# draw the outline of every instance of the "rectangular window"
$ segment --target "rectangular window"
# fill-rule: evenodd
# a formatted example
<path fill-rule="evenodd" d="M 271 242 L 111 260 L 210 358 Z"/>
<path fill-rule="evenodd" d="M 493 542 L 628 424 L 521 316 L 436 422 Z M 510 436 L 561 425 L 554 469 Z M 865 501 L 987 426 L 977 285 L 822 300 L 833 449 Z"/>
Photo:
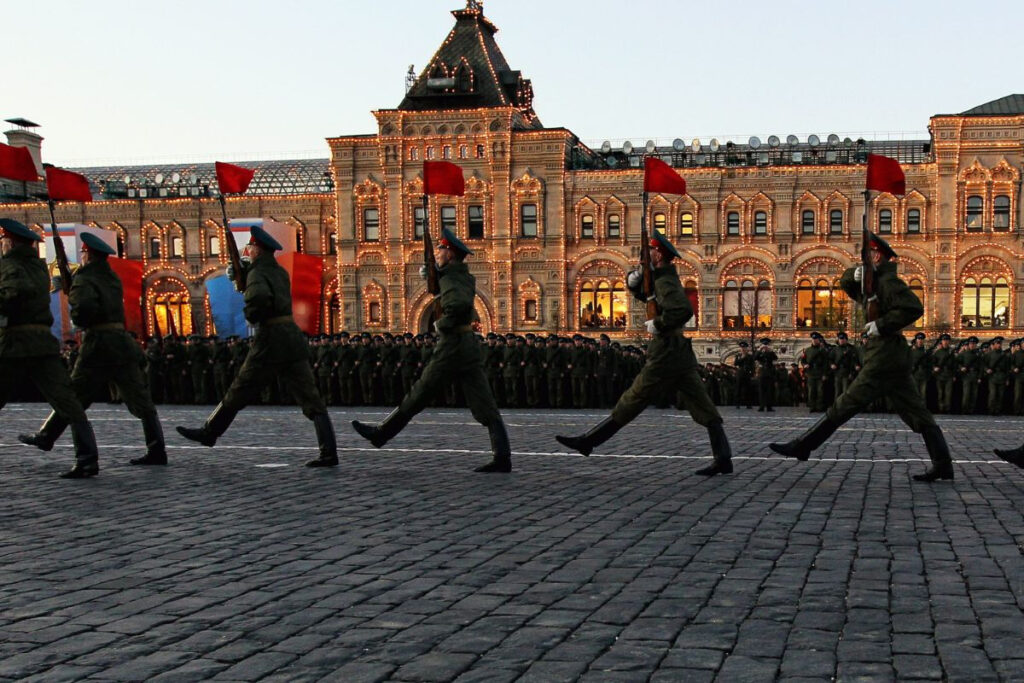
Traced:
<path fill-rule="evenodd" d="M 729 212 L 727 215 L 727 235 L 740 235 L 740 221 L 738 212 Z"/>
<path fill-rule="evenodd" d="M 883 209 L 879 211 L 878 218 L 878 232 L 881 234 L 888 234 L 892 232 L 892 211 L 888 209 Z"/>
<path fill-rule="evenodd" d="M 182 237 L 176 236 L 172 237 L 171 252 L 171 258 L 183 258 L 184 254 L 184 241 Z"/>
<path fill-rule="evenodd" d="M 980 231 L 983 227 L 983 200 L 981 196 L 974 195 L 967 198 L 967 204 L 965 222 L 967 231 Z"/>
<path fill-rule="evenodd" d="M 521 237 L 537 237 L 538 232 L 537 211 L 537 204 L 523 204 L 520 209 L 521 229 Z"/>
<path fill-rule="evenodd" d="M 692 236 L 694 229 L 694 217 L 692 213 L 688 212 L 681 213 L 680 222 L 680 234 L 684 236 Z"/>
<path fill-rule="evenodd" d="M 801 232 L 808 235 L 815 233 L 815 214 L 813 210 L 806 210 L 802 212 L 801 224 L 802 228 Z"/>
<path fill-rule="evenodd" d="M 467 207 L 468 223 L 468 239 L 484 239 L 484 207 L 481 205 L 471 205 Z"/>
<path fill-rule="evenodd" d="M 479 143 L 476 147 L 476 158 L 480 159 L 485 157 L 485 146 Z"/>
<path fill-rule="evenodd" d="M 594 217 L 590 215 L 581 216 L 581 238 L 586 239 L 592 239 L 594 236 Z"/>
<path fill-rule="evenodd" d="M 832 210 L 830 213 L 830 234 L 842 234 L 843 230 L 843 212 L 840 210 Z"/>
<path fill-rule="evenodd" d="M 452 153 L 452 149 L 450 145 L 444 145 L 442 148 L 442 159 L 451 159 Z"/>
<path fill-rule="evenodd" d="M 379 210 L 376 208 L 368 208 L 363 211 L 364 227 L 364 237 L 365 241 L 380 241 Z"/>
<path fill-rule="evenodd" d="M 921 233 L 921 213 L 919 209 L 910 209 L 907 213 L 907 233 Z"/>
<path fill-rule="evenodd" d="M 381 322 L 381 304 L 378 302 L 370 302 L 369 307 L 369 321 L 373 323 L 377 323 Z"/>
<path fill-rule="evenodd" d="M 526 321 L 537 321 L 537 301 L 533 299 L 529 299 L 525 301 L 524 313 Z"/>
<path fill-rule="evenodd" d="M 754 218 L 754 235 L 767 235 L 767 213 L 763 211 L 756 211 Z"/>
<path fill-rule="evenodd" d="M 664 235 L 666 232 L 667 219 L 665 213 L 655 213 L 653 217 L 653 224 L 654 230 Z"/>
<path fill-rule="evenodd" d="M 328 253 L 331 255 L 337 255 L 337 234 L 333 232 L 328 235 L 327 239 Z"/>
<path fill-rule="evenodd" d="M 456 207 L 452 206 L 442 206 L 440 210 L 441 222 L 442 228 L 446 228 L 454 233 L 456 230 Z"/>
<path fill-rule="evenodd" d="M 460 145 L 459 150 L 459 159 L 468 159 L 469 155 L 468 145 Z"/>
<path fill-rule="evenodd" d="M 159 238 L 151 238 L 149 242 L 149 252 L 150 258 L 161 258 L 161 244 Z"/>
<path fill-rule="evenodd" d="M 425 213 L 424 209 L 421 205 L 420 207 L 415 207 L 413 211 L 414 229 L 414 239 L 418 240 L 422 240 L 424 231 Z"/>
<path fill-rule="evenodd" d="M 993 230 L 1004 231 L 1010 229 L 1010 198 L 1005 195 L 999 195 L 994 198 Z"/>
<path fill-rule="evenodd" d="M 219 256 L 221 252 L 220 245 L 220 240 L 218 236 L 213 236 L 209 238 L 209 252 L 210 256 Z"/>
<path fill-rule="evenodd" d="M 620 237 L 621 231 L 621 220 L 619 214 L 610 214 L 607 219 L 607 233 L 609 238 L 616 238 Z"/>

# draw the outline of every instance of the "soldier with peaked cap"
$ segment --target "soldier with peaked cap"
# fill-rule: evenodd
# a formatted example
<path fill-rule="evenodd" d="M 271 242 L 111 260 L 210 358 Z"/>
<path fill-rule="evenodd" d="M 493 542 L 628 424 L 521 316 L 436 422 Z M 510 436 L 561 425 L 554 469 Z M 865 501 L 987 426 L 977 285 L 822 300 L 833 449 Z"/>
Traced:
<path fill-rule="evenodd" d="M 0 344 L 0 409 L 4 406 L 17 389 L 28 380 L 34 383 L 56 414 L 70 425 L 76 456 L 76 465 L 60 476 L 64 478 L 84 478 L 98 474 L 98 452 L 92 428 L 76 395 L 60 355 L 60 344 L 51 332 L 53 320 L 50 310 L 50 280 L 45 263 L 39 258 L 35 242 L 42 241 L 39 236 L 22 223 L 8 218 L 0 218 Z"/>
<path fill-rule="evenodd" d="M 1022 339 L 1014 339 L 1010 345 L 1010 380 L 1013 386 L 1013 412 L 1017 415 L 1024 415 L 1024 344 Z"/>
<path fill-rule="evenodd" d="M 990 341 L 990 350 L 982 357 L 982 364 L 987 379 L 988 399 L 988 413 L 992 416 L 1001 416 L 1006 389 L 1009 380 L 1011 360 L 1008 354 L 1002 350 L 1003 336 L 997 336 Z"/>
<path fill-rule="evenodd" d="M 752 408 L 752 380 L 756 367 L 756 363 L 749 343 L 745 341 L 739 342 L 740 350 L 739 354 L 734 358 L 735 374 L 734 394 L 735 406 L 738 410 L 743 402 L 748 410 Z"/>
<path fill-rule="evenodd" d="M 961 413 L 966 414 L 973 414 L 976 408 L 978 389 L 980 383 L 981 361 L 981 353 L 978 348 L 979 340 L 976 336 L 972 336 L 967 339 L 966 347 L 957 354 L 958 372 L 962 383 L 961 404 Z"/>
<path fill-rule="evenodd" d="M 732 472 L 731 451 L 722 420 L 701 379 L 691 341 L 683 335 L 684 325 L 694 314 L 672 260 L 681 256 L 664 235 L 656 231 L 650 243 L 651 265 L 654 277 L 654 295 L 658 311 L 654 318 L 645 322 L 646 331 L 652 335 L 645 364 L 630 387 L 622 394 L 610 416 L 585 433 L 575 437 L 557 436 L 558 442 L 587 456 L 593 449 L 606 441 L 636 417 L 668 389 L 675 389 L 682 392 L 685 405 L 694 421 L 707 428 L 715 462 L 695 473 L 707 476 Z M 642 274 L 634 269 L 627 278 L 627 284 L 636 298 L 644 300 L 642 289 Z"/>
<path fill-rule="evenodd" d="M 938 409 L 940 413 L 949 413 L 951 410 L 957 359 L 955 350 L 951 348 L 951 336 L 947 333 L 942 333 L 939 338 L 939 346 L 932 352 L 930 361 L 931 373 L 936 382 Z"/>
<path fill-rule="evenodd" d="M 927 401 L 927 386 L 931 375 L 930 360 L 930 353 L 925 344 L 926 336 L 922 331 L 915 334 L 911 347 L 911 356 L 912 376 L 920 394 Z"/>
<path fill-rule="evenodd" d="M 74 275 L 68 297 L 71 321 L 85 332 L 81 352 L 71 374 L 71 383 L 84 411 L 98 398 L 105 398 L 109 386 L 113 383 L 130 413 L 141 420 L 147 450 L 145 455 L 131 460 L 133 465 L 166 465 L 167 459 L 164 438 L 156 409 L 142 370 L 143 352 L 138 343 L 126 332 L 122 283 L 107 261 L 108 256 L 115 254 L 115 250 L 98 237 L 89 233 L 82 233 L 81 266 Z M 48 452 L 69 424 L 69 418 L 53 410 L 37 433 L 19 435 L 18 440 Z"/>
<path fill-rule="evenodd" d="M 838 398 L 849 386 L 852 382 L 859 359 L 857 351 L 849 342 L 847 333 L 842 331 L 837 334 L 837 343 L 830 351 L 830 367 L 833 373 L 834 381 L 834 398 Z"/>
<path fill-rule="evenodd" d="M 244 315 L 255 328 L 251 349 L 223 399 L 200 428 L 177 427 L 177 431 L 184 437 L 211 447 L 230 425 L 239 411 L 259 400 L 263 388 L 277 378 L 292 395 L 306 417 L 313 422 L 319 447 L 319 457 L 306 463 L 310 467 L 334 466 L 338 463 L 335 434 L 323 399 L 320 395 L 308 359 L 308 345 L 292 316 L 291 288 L 287 271 L 276 261 L 274 253 L 282 247 L 271 235 L 258 226 L 250 228 L 251 239 L 244 252 L 250 263 L 246 270 L 244 297 Z M 236 275 L 232 270 L 228 276 L 233 280 Z"/>
<path fill-rule="evenodd" d="M 807 404 L 810 412 L 819 412 L 824 410 L 826 405 L 824 394 L 824 375 L 829 363 L 829 349 L 825 346 L 823 337 L 819 332 L 815 331 L 810 333 L 812 344 L 803 351 L 799 360 L 805 371 L 807 390 Z"/>
<path fill-rule="evenodd" d="M 773 411 L 775 372 L 775 364 L 777 356 L 771 347 L 771 338 L 763 337 L 760 341 L 761 346 L 754 356 L 758 366 L 757 380 L 758 384 L 759 412 Z"/>
<path fill-rule="evenodd" d="M 442 238 L 435 248 L 440 287 L 439 299 L 442 315 L 433 325 L 441 337 L 420 377 L 396 409 L 379 424 L 372 425 L 353 420 L 352 427 L 378 449 L 400 432 L 414 416 L 425 408 L 431 399 L 453 382 L 460 383 L 468 406 L 474 418 L 488 429 L 492 448 L 492 461 L 475 469 L 479 472 L 511 472 L 511 452 L 507 432 L 483 370 L 481 348 L 472 327 L 474 313 L 475 281 L 465 262 L 465 257 L 473 252 L 448 229 L 442 228 Z"/>
<path fill-rule="evenodd" d="M 779 453 L 803 461 L 845 422 L 869 406 L 873 400 L 886 396 L 902 419 L 914 432 L 922 434 L 933 466 L 922 474 L 913 475 L 916 481 L 930 481 L 954 478 L 952 461 L 943 433 L 928 410 L 911 377 L 910 349 L 900 331 L 923 316 L 923 304 L 897 273 L 896 254 L 884 240 L 872 234 L 867 245 L 876 274 L 875 289 L 880 312 L 879 317 L 864 326 L 868 336 L 863 367 L 855 380 L 816 423 L 800 437 L 786 443 L 771 443 L 770 448 Z M 847 269 L 839 284 L 852 300 L 860 299 L 863 266 Z"/>

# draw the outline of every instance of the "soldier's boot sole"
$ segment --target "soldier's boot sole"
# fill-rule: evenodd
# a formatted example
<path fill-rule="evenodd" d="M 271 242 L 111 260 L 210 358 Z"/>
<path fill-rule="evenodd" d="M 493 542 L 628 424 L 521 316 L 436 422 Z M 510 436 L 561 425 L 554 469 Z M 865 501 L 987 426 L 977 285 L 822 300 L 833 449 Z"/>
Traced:
<path fill-rule="evenodd" d="M 53 447 L 53 442 L 38 433 L 33 434 L 19 434 L 17 437 L 20 442 L 26 445 L 33 446 L 45 452 L 51 451 Z"/>
<path fill-rule="evenodd" d="M 769 448 L 775 452 L 802 461 L 808 460 L 811 453 L 825 442 L 838 428 L 840 424 L 830 419 L 826 412 L 805 433 L 795 440 L 783 443 L 770 443 Z"/>
<path fill-rule="evenodd" d="M 938 480 L 954 480 L 954 473 L 950 453 L 945 439 L 940 427 L 936 425 L 923 429 L 922 434 L 933 466 L 922 474 L 912 475 L 914 480 L 924 482 L 932 482 Z"/>
<path fill-rule="evenodd" d="M 76 463 L 71 469 L 59 475 L 60 478 L 67 479 L 80 479 L 89 478 L 98 475 L 99 468 L 97 463 Z"/>
<path fill-rule="evenodd" d="M 618 424 L 609 416 L 585 433 L 578 436 L 568 436 L 556 435 L 556 440 L 563 445 L 580 453 L 585 456 L 589 456 L 594 448 L 602 444 L 621 429 L 621 425 Z"/>
<path fill-rule="evenodd" d="M 1024 444 L 1020 447 L 1015 449 L 994 449 L 994 453 L 1001 459 L 1024 469 Z"/>

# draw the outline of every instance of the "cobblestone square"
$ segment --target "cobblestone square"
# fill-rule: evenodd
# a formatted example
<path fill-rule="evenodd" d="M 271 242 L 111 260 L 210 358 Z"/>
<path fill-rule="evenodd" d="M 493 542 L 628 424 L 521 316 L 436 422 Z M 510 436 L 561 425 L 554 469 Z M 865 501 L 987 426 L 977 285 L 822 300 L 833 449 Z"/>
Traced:
<path fill-rule="evenodd" d="M 200 423 L 208 407 L 160 407 L 171 463 L 163 469 L 127 465 L 142 449 L 141 425 L 120 406 L 97 405 L 90 411 L 101 450 L 101 473 L 95 480 L 65 481 L 56 478 L 73 460 L 69 436 L 48 454 L 17 444 L 15 434 L 35 429 L 47 412 L 42 404 L 7 405 L 0 459 L 4 490 L 0 510 L 0 679 L 66 680 L 613 681 L 940 679 L 971 681 L 1024 679 L 1024 472 L 994 458 L 991 447 L 1020 445 L 1024 430 L 1020 418 L 939 417 L 953 453 L 957 481 L 922 484 L 909 477 L 928 466 L 924 443 L 893 415 L 855 417 L 806 464 L 773 456 L 766 443 L 794 436 L 815 418 L 799 408 L 766 413 L 723 408 L 737 472 L 706 480 L 691 473 L 710 459 L 706 433 L 683 412 L 650 409 L 589 458 L 566 454 L 553 435 L 581 431 L 605 415 L 595 411 L 504 411 L 514 451 L 512 475 L 476 475 L 471 469 L 489 458 L 487 434 L 464 410 L 427 410 L 385 448 L 375 451 L 351 432 L 350 419 L 380 419 L 385 409 L 331 409 L 343 461 L 337 469 L 309 470 L 302 463 L 316 454 L 313 427 L 296 408 L 248 408 L 213 450 L 183 441 L 172 427 Z"/>

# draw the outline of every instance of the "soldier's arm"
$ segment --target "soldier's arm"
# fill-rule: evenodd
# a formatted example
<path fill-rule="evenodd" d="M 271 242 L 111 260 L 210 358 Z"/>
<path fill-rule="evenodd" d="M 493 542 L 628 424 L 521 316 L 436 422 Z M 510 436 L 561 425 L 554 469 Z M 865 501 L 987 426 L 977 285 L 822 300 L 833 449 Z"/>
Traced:
<path fill-rule="evenodd" d="M 849 268 L 842 274 L 840 281 L 840 286 L 844 291 L 848 297 L 859 302 L 862 297 L 862 290 L 861 283 L 856 281 L 854 277 L 855 268 Z"/>
<path fill-rule="evenodd" d="M 100 300 L 99 293 L 95 287 L 81 278 L 74 278 L 68 298 L 71 321 L 78 327 L 87 327 L 95 321 L 100 312 Z"/>
<path fill-rule="evenodd" d="M 32 286 L 31 280 L 23 270 L 12 263 L 4 267 L 0 266 L 0 315 L 14 315 L 18 313 L 24 300 L 23 293 L 30 290 Z"/>
<path fill-rule="evenodd" d="M 654 325 L 660 332 L 682 328 L 693 316 L 693 311 L 688 299 L 678 281 L 672 281 L 664 278 L 660 278 L 655 282 L 660 312 L 654 319 Z"/>
<path fill-rule="evenodd" d="M 274 294 L 266 279 L 261 277 L 254 277 L 254 272 L 250 271 L 244 295 L 244 316 L 250 323 L 258 323 L 271 317 L 273 313 Z"/>
<path fill-rule="evenodd" d="M 896 278 L 886 279 L 884 291 L 880 291 L 881 307 L 884 312 L 876 322 L 879 330 L 883 334 L 894 334 L 918 320 L 924 313 L 923 304 L 903 281 Z"/>

